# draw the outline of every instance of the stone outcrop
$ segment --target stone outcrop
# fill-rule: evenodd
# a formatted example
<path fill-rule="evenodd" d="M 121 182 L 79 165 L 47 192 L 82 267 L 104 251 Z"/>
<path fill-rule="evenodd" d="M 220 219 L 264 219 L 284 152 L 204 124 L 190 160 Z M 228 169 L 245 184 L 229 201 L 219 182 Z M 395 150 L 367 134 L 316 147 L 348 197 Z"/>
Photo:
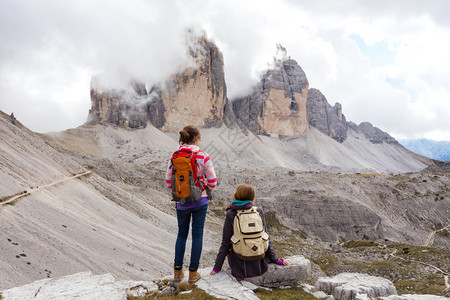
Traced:
<path fill-rule="evenodd" d="M 142 83 L 130 82 L 128 89 L 115 89 L 107 90 L 102 88 L 99 77 L 93 77 L 91 81 L 91 88 L 90 92 L 91 100 L 91 108 L 89 111 L 89 117 L 88 122 L 103 123 L 108 123 L 117 125 L 122 127 L 133 128 L 145 128 L 147 124 L 147 119 L 146 106 L 149 101 L 145 87 Z"/>
<path fill-rule="evenodd" d="M 234 100 L 232 104 L 228 99 L 224 71 L 224 63 L 223 56 L 216 45 L 204 36 L 199 36 L 188 50 L 193 63 L 183 71 L 174 75 L 164 82 L 148 88 L 140 80 L 131 80 L 124 89 L 103 89 L 98 78 L 93 78 L 91 84 L 91 108 L 89 112 L 89 122 L 106 123 L 128 128 L 145 128 L 148 123 L 164 131 L 177 131 L 187 125 L 195 125 L 201 128 L 219 127 L 223 124 L 230 126 L 238 123 L 242 129 L 258 134 L 282 138 L 302 136 L 312 126 L 341 143 L 346 140 L 348 128 L 361 132 L 373 143 L 398 143 L 391 136 L 368 123 L 364 122 L 359 125 L 347 121 L 342 112 L 342 106 L 338 103 L 331 107 L 324 95 L 318 90 L 313 88 L 309 89 L 309 84 L 305 73 L 295 60 L 289 58 L 285 52 L 283 58 L 275 60 L 274 67 L 266 72 L 251 94 Z"/>
<path fill-rule="evenodd" d="M 180 73 L 174 75 L 165 82 L 151 88 L 148 92 L 145 85 L 136 80 L 129 83 L 128 87 L 117 90 L 106 90 L 102 88 L 97 78 L 93 78 L 91 85 L 91 108 L 89 114 L 89 121 L 99 123 L 108 123 L 130 128 L 145 128 L 149 122 L 154 126 L 165 131 L 177 131 L 187 125 L 195 125 L 201 128 L 220 127 L 224 122 L 228 125 L 233 118 L 231 105 L 227 98 L 224 70 L 223 57 L 217 46 L 203 36 L 198 38 L 196 43 L 189 48 L 189 52 L 195 63 Z"/>
<path fill-rule="evenodd" d="M 295 60 L 288 59 L 276 61 L 276 68 L 268 71 L 263 77 L 259 84 L 251 95 L 237 99 L 233 101 L 233 109 L 237 118 L 243 122 L 244 126 L 254 133 L 278 137 L 293 137 L 302 135 L 307 131 L 308 127 L 306 104 L 309 85 L 308 81 L 304 72 Z"/>
<path fill-rule="evenodd" d="M 342 107 L 340 103 L 335 103 L 335 105 L 331 106 L 324 95 L 318 89 L 311 88 L 308 92 L 308 99 L 306 105 L 309 125 L 319 130 L 337 141 L 341 143 L 346 140 L 349 127 L 350 128 L 363 134 L 371 143 L 376 144 L 386 143 L 391 144 L 399 144 L 396 140 L 387 133 L 367 122 L 363 122 L 358 125 L 352 122 L 348 122 L 342 112 Z"/>
<path fill-rule="evenodd" d="M 273 69 L 267 71 L 250 95 L 236 99 L 231 103 L 228 99 L 224 71 L 224 57 L 215 44 L 208 40 L 205 36 L 201 36 L 189 47 L 189 53 L 194 63 L 182 72 L 174 75 L 164 82 L 147 89 L 145 85 L 138 80 L 131 80 L 125 89 L 103 89 L 99 79 L 94 77 L 91 83 L 91 106 L 89 117 L 89 122 L 114 124 L 121 127 L 138 129 L 146 127 L 148 123 L 164 131 L 177 131 L 187 125 L 195 125 L 200 128 L 219 127 L 223 124 L 230 126 L 238 123 L 243 130 L 258 134 L 281 138 L 302 136 L 312 126 L 340 143 L 346 140 L 349 128 L 361 133 L 374 144 L 384 143 L 399 144 L 390 135 L 366 122 L 357 125 L 347 121 L 343 113 L 341 104 L 330 105 L 324 95 L 318 90 L 313 88 L 309 89 L 309 84 L 305 73 L 296 61 L 285 56 L 275 61 Z"/>
<path fill-rule="evenodd" d="M 306 106 L 309 124 L 337 141 L 341 143 L 347 138 L 347 134 L 348 126 L 345 117 L 342 113 L 342 108 L 341 104 L 337 103 L 333 106 L 329 104 L 325 96 L 317 89 L 311 88 L 308 92 Z"/>
<path fill-rule="evenodd" d="M 269 267 L 267 272 L 261 276 L 256 277 L 248 278 L 246 280 L 258 286 L 273 288 L 277 288 L 283 286 L 297 286 L 303 281 L 311 279 L 311 262 L 307 259 L 302 256 L 293 256 L 286 258 L 292 265 L 287 266 L 282 266 L 273 264 L 269 264 Z"/>
<path fill-rule="evenodd" d="M 259 299 L 254 292 L 237 281 L 233 276 L 226 272 L 220 272 L 214 275 L 210 275 L 211 268 L 206 268 L 204 269 L 200 269 L 199 271 L 202 277 L 196 284 L 198 288 L 202 289 L 210 295 L 222 299 L 236 299 L 251 300 L 255 300 Z"/>
<path fill-rule="evenodd" d="M 317 290 L 322 291 L 329 295 L 333 295 L 335 300 L 345 300 L 362 299 L 370 297 L 370 299 L 384 296 L 397 295 L 396 288 L 390 280 L 380 277 L 376 277 L 365 274 L 353 273 L 342 273 L 332 277 L 325 277 L 319 278 L 314 287 Z"/>
<path fill-rule="evenodd" d="M 2 291 L 3 300 L 14 299 L 64 299 L 68 300 L 73 299 L 127 299 L 127 295 L 138 297 L 142 297 L 148 292 L 152 292 L 158 290 L 158 286 L 154 282 L 134 281 L 129 280 L 125 281 L 115 281 L 114 277 L 110 274 L 94 275 L 90 272 L 84 272 L 54 279 L 45 279 L 34 282 L 30 284 Z"/>

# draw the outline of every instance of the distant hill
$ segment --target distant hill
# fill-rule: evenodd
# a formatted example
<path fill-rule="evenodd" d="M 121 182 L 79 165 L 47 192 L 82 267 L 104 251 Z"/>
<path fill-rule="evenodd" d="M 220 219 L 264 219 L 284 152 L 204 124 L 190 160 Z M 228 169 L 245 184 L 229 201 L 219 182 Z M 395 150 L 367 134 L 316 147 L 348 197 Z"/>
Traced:
<path fill-rule="evenodd" d="M 421 155 L 434 159 L 444 161 L 450 161 L 450 141 L 437 141 L 426 139 L 417 139 L 415 140 L 398 140 L 400 144 L 409 150 Z"/>

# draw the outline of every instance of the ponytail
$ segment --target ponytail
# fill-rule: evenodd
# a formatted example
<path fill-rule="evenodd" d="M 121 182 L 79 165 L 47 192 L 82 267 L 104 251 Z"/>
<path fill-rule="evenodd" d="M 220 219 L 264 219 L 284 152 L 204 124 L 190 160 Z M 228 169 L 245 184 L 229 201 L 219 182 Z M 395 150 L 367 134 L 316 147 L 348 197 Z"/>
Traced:
<path fill-rule="evenodd" d="M 199 130 L 194 126 L 185 126 L 182 131 L 179 132 L 180 135 L 179 142 L 180 145 L 187 144 L 193 144 L 194 141 L 197 136 L 200 138 L 201 136 Z"/>

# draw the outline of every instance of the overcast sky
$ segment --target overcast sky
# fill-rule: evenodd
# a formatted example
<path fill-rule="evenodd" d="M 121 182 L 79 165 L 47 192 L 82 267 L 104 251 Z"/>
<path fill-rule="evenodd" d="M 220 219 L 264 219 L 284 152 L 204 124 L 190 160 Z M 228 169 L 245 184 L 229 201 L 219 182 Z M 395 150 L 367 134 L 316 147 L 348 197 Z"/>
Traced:
<path fill-rule="evenodd" d="M 58 131 L 79 126 L 85 122 L 90 108 L 89 84 L 91 76 L 102 72 L 126 74 L 143 80 L 150 85 L 162 80 L 183 67 L 186 57 L 184 33 L 187 28 L 202 28 L 224 54 L 226 80 L 230 99 L 248 92 L 272 61 L 278 43 L 286 48 L 289 56 L 297 61 L 306 73 L 311 87 L 321 90 L 331 105 L 339 101 L 348 120 L 357 123 L 368 121 L 397 138 L 427 138 L 450 141 L 450 0 L 377 0 L 305 1 L 298 0 L 270 1 L 204 0 L 177 1 L 163 0 L 159 1 L 133 0 L 122 1 L 100 0 L 27 0 L 0 0 L 0 109 L 9 115 L 12 111 L 22 123 L 37 132 Z"/>

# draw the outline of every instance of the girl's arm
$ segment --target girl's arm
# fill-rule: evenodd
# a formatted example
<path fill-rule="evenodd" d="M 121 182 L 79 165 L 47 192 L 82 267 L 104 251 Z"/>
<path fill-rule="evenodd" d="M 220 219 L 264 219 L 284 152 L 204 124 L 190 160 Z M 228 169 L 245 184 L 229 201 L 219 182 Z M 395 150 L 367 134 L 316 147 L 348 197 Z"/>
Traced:
<path fill-rule="evenodd" d="M 171 178 L 172 180 L 172 174 L 171 161 L 169 160 L 167 169 L 166 173 L 165 180 L 166 183 L 168 188 L 171 189 L 172 189 Z"/>
<path fill-rule="evenodd" d="M 234 217 L 230 211 L 227 214 L 224 224 L 222 238 L 222 240 L 220 248 L 216 258 L 215 264 L 212 272 L 211 273 L 212 275 L 220 271 L 222 268 L 225 258 L 228 254 L 231 247 L 231 239 L 233 232 L 233 221 Z"/>
<path fill-rule="evenodd" d="M 275 251 L 273 248 L 272 243 L 270 237 L 269 240 L 269 246 L 267 252 L 266 250 L 266 254 L 268 257 L 270 262 L 272 263 L 279 264 L 280 260 L 279 260 Z M 265 219 L 264 214 L 261 208 L 258 208 L 257 210 L 260 214 L 261 215 L 265 231 L 268 232 L 267 230 L 266 223 Z M 283 264 L 282 262 L 281 264 Z"/>

